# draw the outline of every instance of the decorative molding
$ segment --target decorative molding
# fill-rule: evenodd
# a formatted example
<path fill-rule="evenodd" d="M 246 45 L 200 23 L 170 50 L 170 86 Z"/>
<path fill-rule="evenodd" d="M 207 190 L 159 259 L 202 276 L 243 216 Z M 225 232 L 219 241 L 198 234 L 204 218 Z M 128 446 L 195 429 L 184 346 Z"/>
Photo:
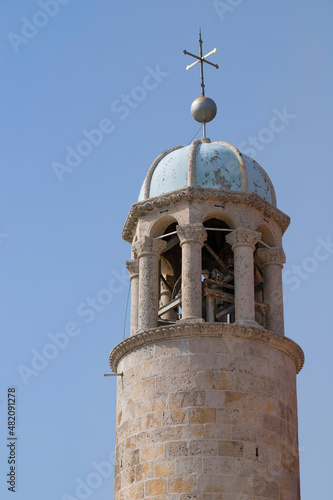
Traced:
<path fill-rule="evenodd" d="M 200 139 L 193 141 L 190 148 L 188 159 L 188 186 L 195 186 L 196 160 L 196 156 L 198 145 L 203 142 Z"/>
<path fill-rule="evenodd" d="M 280 266 L 283 267 L 283 265 L 286 261 L 285 253 L 284 252 L 282 248 L 276 247 L 272 247 L 270 248 L 259 248 L 256 252 L 256 254 L 258 258 L 262 268 L 267 265 L 271 264 L 275 264 Z"/>
<path fill-rule="evenodd" d="M 247 246 L 251 247 L 254 252 L 256 243 L 261 239 L 261 233 L 245 228 L 238 228 L 231 232 L 226 235 L 226 241 L 231 245 L 233 250 L 239 246 Z"/>
<path fill-rule="evenodd" d="M 119 343 L 112 351 L 109 358 L 109 364 L 112 371 L 116 373 L 118 364 L 121 359 L 135 349 L 139 348 L 151 343 L 178 338 L 206 338 L 213 337 L 238 339 L 256 342 L 266 344 L 283 352 L 289 356 L 295 363 L 298 374 L 304 365 L 304 353 L 300 346 L 292 340 L 287 337 L 282 336 L 263 329 L 251 327 L 244 327 L 233 324 L 209 323 L 194 323 L 186 324 L 181 321 L 171 326 L 160 327 L 141 331 L 126 339 Z"/>
<path fill-rule="evenodd" d="M 207 240 L 207 233 L 202 224 L 194 223 L 195 224 L 190 224 L 179 226 L 178 224 L 176 228 L 180 242 L 180 246 L 185 245 L 183 244 L 193 242 L 200 243 L 202 247 L 205 240 Z"/>
<path fill-rule="evenodd" d="M 137 223 L 139 217 L 153 210 L 159 210 L 168 206 L 184 201 L 208 201 L 217 202 L 223 204 L 227 203 L 248 205 L 256 209 L 266 217 L 273 219 L 281 228 L 283 234 L 291 222 L 288 216 L 255 193 L 251 193 L 234 191 L 223 191 L 218 189 L 195 187 L 192 186 L 180 189 L 133 204 L 128 215 L 122 234 L 124 240 L 132 243 Z"/>

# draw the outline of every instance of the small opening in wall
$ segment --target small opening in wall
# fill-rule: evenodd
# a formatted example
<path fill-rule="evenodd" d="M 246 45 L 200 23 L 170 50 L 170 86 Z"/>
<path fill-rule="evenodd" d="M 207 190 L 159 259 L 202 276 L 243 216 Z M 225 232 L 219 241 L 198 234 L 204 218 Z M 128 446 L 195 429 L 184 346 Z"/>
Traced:
<path fill-rule="evenodd" d="M 160 214 L 165 213 L 169 212 L 168 211 L 168 209 L 160 211 Z"/>
<path fill-rule="evenodd" d="M 259 451 L 257 446 L 256 451 L 256 457 L 259 457 Z"/>
<path fill-rule="evenodd" d="M 224 208 L 226 207 L 223 205 L 214 205 L 216 207 L 225 209 Z"/>

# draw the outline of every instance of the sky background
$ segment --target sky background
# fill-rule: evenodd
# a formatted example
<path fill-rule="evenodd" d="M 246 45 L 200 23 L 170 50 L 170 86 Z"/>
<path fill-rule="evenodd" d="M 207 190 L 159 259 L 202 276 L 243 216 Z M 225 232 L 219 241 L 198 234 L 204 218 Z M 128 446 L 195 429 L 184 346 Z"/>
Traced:
<path fill-rule="evenodd" d="M 130 258 L 130 245 L 121 239 L 121 232 L 132 202 L 136 202 L 143 179 L 152 161 L 166 148 L 188 144 L 200 128 L 188 112 L 192 101 L 200 95 L 199 67 L 185 72 L 185 66 L 193 61 L 181 51 L 198 52 L 198 31 L 201 26 L 205 53 L 218 47 L 211 60 L 221 68 L 205 67 L 206 94 L 215 100 L 219 109 L 216 119 L 206 127 L 209 138 L 229 142 L 247 152 L 250 141 L 257 143 L 252 155 L 267 171 L 275 186 L 279 208 L 293 220 L 283 239 L 287 261 L 284 272 L 285 318 L 286 334 L 303 347 L 307 364 L 298 376 L 298 399 L 302 500 L 333 498 L 331 485 L 333 400 L 332 329 L 333 230 L 332 225 L 332 89 L 333 5 L 331 0 L 226 0 L 222 2 L 193 0 L 165 1 L 52 0 L 46 5 L 46 0 L 7 0 L 0 3 L 1 104 L 0 265 L 1 340 L 0 413 L 0 494 L 3 499 L 14 498 L 7 490 L 7 388 L 15 386 L 17 398 L 17 500 L 80 500 L 75 489 L 90 482 L 84 498 L 103 500 L 113 497 L 113 476 L 104 465 L 104 478 L 99 482 L 95 470 L 101 462 L 112 463 L 115 439 L 116 379 L 102 375 L 109 372 L 108 361 L 109 351 L 129 333 L 129 315 L 124 329 L 129 285 L 124 261 Z M 85 133 L 102 126 L 104 133 L 93 136 L 96 146 L 84 147 Z M 280 132 L 270 132 L 271 119 L 282 112 L 285 122 Z M 86 156 L 70 158 L 72 168 L 66 162 L 67 148 L 80 149 Z M 129 105 L 119 102 L 132 95 Z M 89 305 L 97 298 L 96 311 Z M 63 347 L 55 347 L 54 337 Z"/>

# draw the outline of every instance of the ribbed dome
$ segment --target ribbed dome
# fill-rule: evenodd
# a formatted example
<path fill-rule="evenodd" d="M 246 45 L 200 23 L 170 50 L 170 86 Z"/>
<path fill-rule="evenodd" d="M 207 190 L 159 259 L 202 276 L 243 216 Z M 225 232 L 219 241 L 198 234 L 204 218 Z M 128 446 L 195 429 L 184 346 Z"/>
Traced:
<path fill-rule="evenodd" d="M 149 170 L 140 192 L 139 201 L 143 200 L 189 186 L 198 186 L 204 188 L 220 189 L 224 191 L 237 191 L 255 193 L 276 207 L 276 200 L 274 188 L 270 179 L 267 174 L 257 162 L 240 152 L 237 148 L 226 142 L 210 142 L 208 138 L 194 141 L 190 146 L 181 146 L 169 149 L 164 152 L 154 161 Z"/>

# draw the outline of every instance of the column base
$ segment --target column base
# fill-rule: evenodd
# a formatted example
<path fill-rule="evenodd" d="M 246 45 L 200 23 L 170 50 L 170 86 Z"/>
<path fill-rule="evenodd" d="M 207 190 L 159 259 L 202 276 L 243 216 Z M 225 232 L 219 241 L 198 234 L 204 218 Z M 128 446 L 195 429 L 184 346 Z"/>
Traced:
<path fill-rule="evenodd" d="M 255 320 L 251 319 L 239 319 L 234 322 L 235 325 L 238 325 L 246 327 L 252 327 L 260 329 L 263 329 L 263 326 L 259 325 Z"/>
<path fill-rule="evenodd" d="M 205 323 L 205 320 L 203 318 L 195 317 L 188 317 L 180 319 L 177 323 L 179 322 L 186 323 Z"/>

